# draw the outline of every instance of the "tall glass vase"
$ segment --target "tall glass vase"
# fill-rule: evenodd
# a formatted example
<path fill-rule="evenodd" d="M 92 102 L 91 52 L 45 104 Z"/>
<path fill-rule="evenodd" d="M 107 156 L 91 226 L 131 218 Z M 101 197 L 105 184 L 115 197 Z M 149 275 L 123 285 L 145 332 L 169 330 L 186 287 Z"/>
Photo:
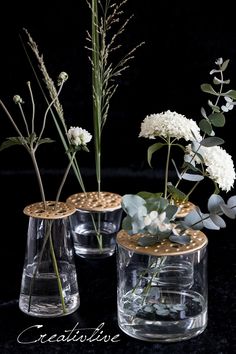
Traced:
<path fill-rule="evenodd" d="M 122 214 L 121 201 L 121 196 L 117 194 L 108 192 L 88 192 L 86 193 L 78 193 L 71 196 L 67 199 L 67 203 L 75 207 L 77 211 L 72 216 L 72 224 L 75 250 L 76 254 L 84 258 L 95 259 L 108 257 L 114 254 L 116 247 L 116 235 L 120 228 Z"/>
<path fill-rule="evenodd" d="M 190 230 L 191 241 L 189 245 L 174 244 L 167 240 L 153 246 L 139 247 L 137 241 L 143 235 L 134 235 L 130 236 L 124 231 L 120 231 L 117 236 L 118 250 L 117 264 L 118 272 L 118 320 L 119 326 L 124 332 L 132 337 L 147 341 L 168 342 L 180 341 L 191 338 L 203 332 L 207 324 L 207 276 L 206 272 L 207 266 L 207 239 L 203 232 Z"/>
<path fill-rule="evenodd" d="M 76 270 L 74 260 L 74 252 L 71 234 L 70 219 L 71 215 L 75 212 L 75 209 L 65 203 L 57 203 L 48 201 L 45 208 L 44 203 L 38 203 L 27 206 L 24 210 L 24 213 L 29 216 L 27 244 L 23 271 L 19 301 L 19 307 L 26 314 L 38 317 L 55 317 L 69 314 L 75 311 L 79 306 L 80 301 L 79 296 Z"/>

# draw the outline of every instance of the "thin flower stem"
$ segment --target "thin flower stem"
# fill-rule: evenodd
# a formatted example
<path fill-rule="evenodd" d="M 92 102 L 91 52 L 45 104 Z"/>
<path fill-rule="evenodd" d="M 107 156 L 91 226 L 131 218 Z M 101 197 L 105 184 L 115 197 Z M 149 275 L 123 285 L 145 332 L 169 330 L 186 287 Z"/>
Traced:
<path fill-rule="evenodd" d="M 61 301 L 62 309 L 64 314 L 66 313 L 66 309 L 65 302 L 63 294 L 63 292 L 61 280 L 58 267 L 56 258 L 53 245 L 52 236 L 50 231 L 49 241 L 50 243 L 50 252 L 52 257 L 53 265 L 54 270 L 57 278 L 58 288 Z"/>
<path fill-rule="evenodd" d="M 57 100 L 60 93 L 62 89 L 63 85 L 64 84 L 62 84 L 59 89 L 57 93 L 57 95 L 51 102 L 48 106 L 46 110 L 44 115 L 43 122 L 40 134 L 39 135 L 38 141 L 40 141 L 41 138 L 45 128 L 46 124 L 46 122 L 47 116 L 51 108 L 55 102 Z"/>
<path fill-rule="evenodd" d="M 186 196 L 185 197 L 182 202 L 186 202 L 184 201 L 188 200 L 189 197 L 198 185 L 199 185 L 200 181 L 197 181 Z"/>
<path fill-rule="evenodd" d="M 39 257 L 39 259 L 36 265 L 31 282 L 30 283 L 29 295 L 28 312 L 30 312 L 31 305 L 32 299 L 32 294 L 33 288 L 35 281 L 36 276 L 38 271 L 38 269 L 42 261 L 42 258 L 46 244 L 48 240 L 49 236 L 51 232 L 51 221 L 49 221 L 49 226 L 46 231 L 45 237 L 44 238 L 42 248 Z"/>
<path fill-rule="evenodd" d="M 170 157 L 170 152 L 171 148 L 170 137 L 168 137 L 167 144 L 168 149 L 167 154 L 166 164 L 165 173 L 165 183 L 164 198 L 167 198 L 167 192 L 168 176 L 169 167 Z"/>
<path fill-rule="evenodd" d="M 21 103 L 18 103 L 19 108 L 24 122 L 26 129 L 27 135 L 29 136 L 30 134 L 26 118 L 22 107 Z"/>
<path fill-rule="evenodd" d="M 0 102 L 0 103 L 4 110 L 11 122 L 17 132 L 21 138 L 22 140 L 23 143 L 24 141 L 24 146 L 28 148 L 27 143 L 23 135 L 20 130 L 15 123 L 13 118 L 8 110 L 2 101 L 1 99 Z"/>
<path fill-rule="evenodd" d="M 32 151 L 31 149 L 30 154 L 31 158 L 34 166 L 37 178 L 39 185 L 41 196 L 42 200 L 44 204 L 44 208 L 46 209 L 46 201 L 44 189 L 40 172 L 38 166 L 37 161 L 35 155 L 35 151 Z"/>
<path fill-rule="evenodd" d="M 74 158 L 76 154 L 76 153 L 75 151 L 72 155 L 71 160 L 70 160 L 67 168 L 65 172 L 62 180 L 57 193 L 56 200 L 56 207 L 59 200 L 61 193 L 63 187 L 67 178 L 69 172 L 71 168 Z"/>
<path fill-rule="evenodd" d="M 32 106 L 32 126 L 31 128 L 32 134 L 34 133 L 34 129 L 36 128 L 34 128 L 35 112 L 35 104 L 33 94 L 31 87 L 31 85 L 29 81 L 27 83 L 30 94 Z"/>

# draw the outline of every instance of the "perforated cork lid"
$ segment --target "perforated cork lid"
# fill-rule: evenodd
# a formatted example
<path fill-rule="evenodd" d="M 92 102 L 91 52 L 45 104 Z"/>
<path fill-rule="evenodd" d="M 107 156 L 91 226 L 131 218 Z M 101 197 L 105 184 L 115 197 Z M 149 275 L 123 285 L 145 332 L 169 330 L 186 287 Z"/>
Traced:
<path fill-rule="evenodd" d="M 182 218 L 183 218 L 189 214 L 187 213 L 189 213 L 197 207 L 192 203 L 188 201 L 185 202 L 175 201 L 176 206 L 180 207 L 179 208 L 179 210 L 177 214 L 177 217 Z"/>
<path fill-rule="evenodd" d="M 87 211 L 112 211 L 120 208 L 121 207 L 121 203 L 122 197 L 119 195 L 114 193 L 106 192 L 87 192 L 85 193 L 79 193 L 71 195 L 67 200 L 68 204 L 73 206 L 77 209 L 79 209 Z"/>
<path fill-rule="evenodd" d="M 25 207 L 23 211 L 26 215 L 31 217 L 45 219 L 61 219 L 68 216 L 72 215 L 76 210 L 75 207 L 63 202 L 47 201 L 46 202 L 46 209 L 44 203 L 42 202 L 35 203 Z"/>
<path fill-rule="evenodd" d="M 117 243 L 127 250 L 132 251 L 136 253 L 143 254 L 158 256 L 187 254 L 192 253 L 202 248 L 207 245 L 208 241 L 206 235 L 200 231 L 196 230 L 189 230 L 185 233 L 191 237 L 190 243 L 186 245 L 182 245 L 169 241 L 169 239 L 166 239 L 161 242 L 151 246 L 139 246 L 137 241 L 145 235 L 140 234 L 130 235 L 125 231 L 121 230 L 117 235 Z"/>

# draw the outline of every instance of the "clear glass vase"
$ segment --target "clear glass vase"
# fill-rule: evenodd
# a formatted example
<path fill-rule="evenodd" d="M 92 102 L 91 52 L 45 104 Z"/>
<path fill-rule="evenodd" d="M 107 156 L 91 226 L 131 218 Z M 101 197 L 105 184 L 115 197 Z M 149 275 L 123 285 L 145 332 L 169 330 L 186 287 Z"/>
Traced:
<path fill-rule="evenodd" d="M 162 342 L 174 342 L 189 339 L 203 332 L 207 324 L 207 238 L 201 231 L 190 231 L 191 241 L 190 245 L 178 245 L 165 240 L 160 244 L 152 246 L 141 247 L 136 244 L 141 235 L 129 236 L 126 232 L 120 231 L 117 236 L 118 252 L 117 262 L 118 274 L 118 319 L 119 327 L 128 335 L 145 341 Z"/>
<path fill-rule="evenodd" d="M 78 308 L 80 303 L 77 279 L 77 275 L 74 260 L 74 252 L 71 234 L 70 217 L 76 210 L 65 203 L 46 202 L 46 210 L 43 203 L 32 204 L 24 209 L 24 213 L 29 216 L 27 245 L 20 292 L 19 303 L 20 309 L 25 313 L 32 316 L 41 317 L 53 317 L 67 315 L 73 312 Z"/>
<path fill-rule="evenodd" d="M 117 194 L 106 192 L 90 192 L 86 193 L 78 193 L 71 196 L 66 201 L 77 208 L 77 212 L 71 216 L 75 251 L 77 255 L 86 258 L 95 259 L 108 257 L 114 254 L 116 247 L 116 235 L 120 228 L 122 214 L 121 201 L 121 197 Z"/>

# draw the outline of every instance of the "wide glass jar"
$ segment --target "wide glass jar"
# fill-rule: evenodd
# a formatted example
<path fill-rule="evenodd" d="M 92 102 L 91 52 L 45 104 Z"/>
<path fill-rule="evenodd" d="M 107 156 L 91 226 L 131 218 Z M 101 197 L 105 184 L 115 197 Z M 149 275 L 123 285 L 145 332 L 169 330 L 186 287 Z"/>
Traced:
<path fill-rule="evenodd" d="M 19 306 L 22 311 L 28 315 L 39 317 L 53 317 L 67 315 L 73 312 L 78 308 L 80 303 L 76 271 L 74 259 L 74 253 L 73 242 L 71 232 L 70 217 L 76 210 L 65 203 L 48 201 L 45 206 L 44 203 L 36 203 L 28 206 L 24 209 L 24 213 L 29 216 L 27 244 L 23 271 L 19 301 Z"/>
<path fill-rule="evenodd" d="M 78 193 L 71 196 L 67 199 L 67 203 L 76 208 L 76 213 L 72 215 L 72 225 L 75 251 L 77 255 L 86 258 L 95 259 L 108 257 L 114 254 L 116 247 L 116 235 L 120 228 L 122 214 L 121 201 L 121 196 L 117 194 L 108 192 L 88 192 L 86 193 Z"/>
<path fill-rule="evenodd" d="M 137 243 L 142 234 L 129 235 L 123 230 L 117 234 L 118 253 L 117 258 L 118 280 L 118 325 L 127 335 L 143 340 L 161 342 L 174 342 L 191 338 L 203 332 L 207 324 L 207 238 L 202 232 L 191 230 L 187 232 L 191 237 L 190 245 L 181 245 L 165 240 L 152 246 L 140 247 Z"/>

